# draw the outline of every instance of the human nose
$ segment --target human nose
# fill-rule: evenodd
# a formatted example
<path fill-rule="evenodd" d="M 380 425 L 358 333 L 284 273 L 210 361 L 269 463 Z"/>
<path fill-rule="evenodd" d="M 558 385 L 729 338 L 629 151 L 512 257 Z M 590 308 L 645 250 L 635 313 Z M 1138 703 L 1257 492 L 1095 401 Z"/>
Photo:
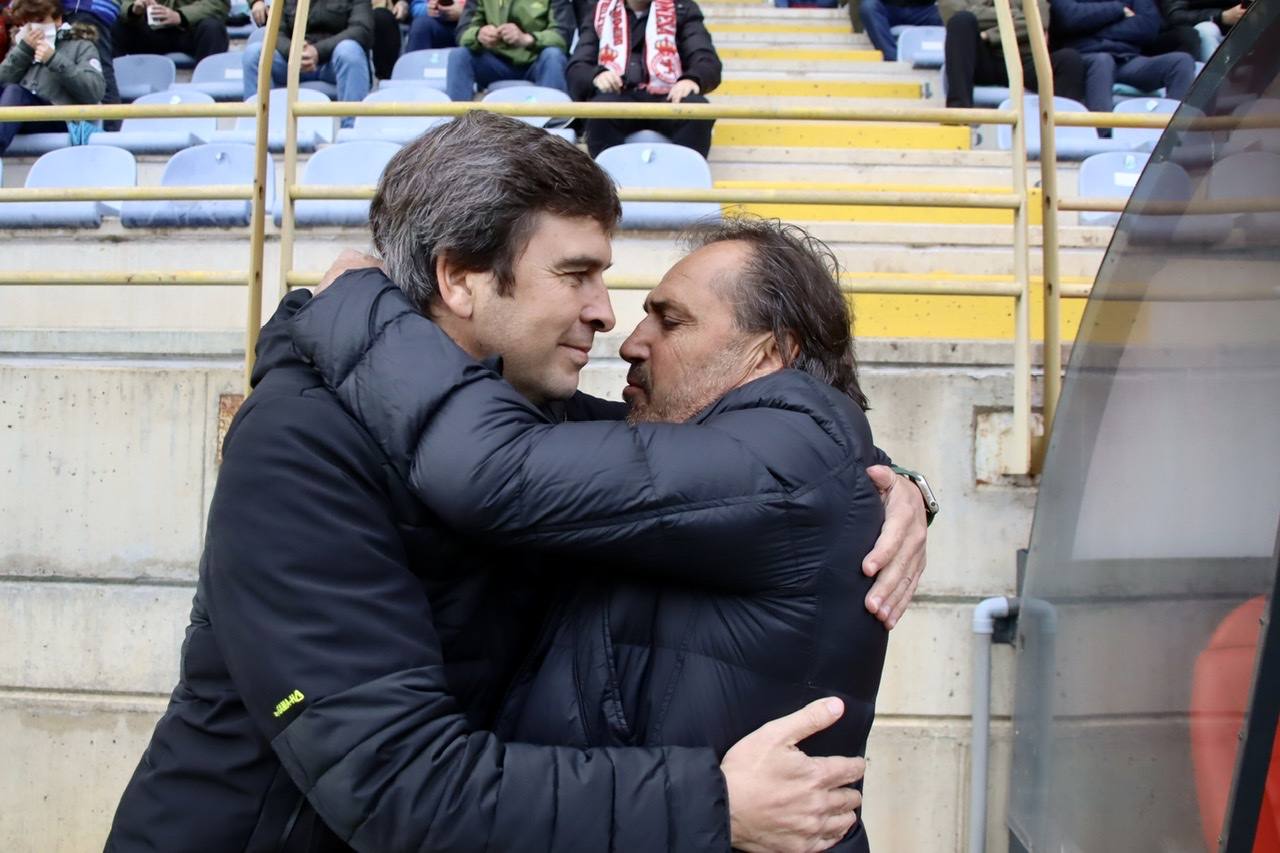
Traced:
<path fill-rule="evenodd" d="M 632 364 L 638 364 L 647 360 L 649 356 L 649 347 L 647 341 L 645 328 L 649 321 L 647 318 L 641 321 L 623 343 L 620 348 L 620 354 L 623 359 Z"/>
<path fill-rule="evenodd" d="M 606 288 L 601 277 L 591 291 L 581 315 L 582 320 L 598 332 L 609 332 L 616 326 L 616 320 L 612 307 L 607 287 Z"/>

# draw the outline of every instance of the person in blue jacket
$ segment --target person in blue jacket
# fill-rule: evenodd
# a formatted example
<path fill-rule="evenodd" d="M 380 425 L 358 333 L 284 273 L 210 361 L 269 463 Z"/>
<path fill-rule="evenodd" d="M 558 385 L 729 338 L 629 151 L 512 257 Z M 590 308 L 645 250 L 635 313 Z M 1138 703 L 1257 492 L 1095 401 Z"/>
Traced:
<path fill-rule="evenodd" d="M 1050 7 L 1052 33 L 1057 47 L 1073 48 L 1084 55 L 1086 64 L 1086 105 L 1090 111 L 1109 112 L 1113 109 L 1112 86 L 1120 82 L 1146 92 L 1165 88 L 1167 97 L 1180 100 L 1185 96 L 1195 76 L 1194 59 L 1186 53 L 1175 52 L 1143 57 L 1142 52 L 1157 39 L 1164 23 L 1154 0 L 1052 0 Z"/>

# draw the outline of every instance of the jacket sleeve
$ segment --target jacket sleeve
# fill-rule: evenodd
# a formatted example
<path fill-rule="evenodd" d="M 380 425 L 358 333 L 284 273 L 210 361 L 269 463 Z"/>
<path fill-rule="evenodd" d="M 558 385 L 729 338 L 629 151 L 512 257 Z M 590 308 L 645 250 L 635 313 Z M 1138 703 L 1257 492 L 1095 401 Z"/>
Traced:
<path fill-rule="evenodd" d="M 471 731 L 447 689 L 430 606 L 387 511 L 376 451 L 333 403 L 305 397 L 275 397 L 260 385 L 229 435 L 211 511 L 203 574 L 209 611 L 228 670 L 255 725 L 272 744 L 286 771 L 329 826 L 357 851 L 604 850 L 617 838 L 629 849 L 653 849 L 655 838 L 680 850 L 728 849 L 726 793 L 712 749 L 671 748 L 583 749 L 501 743 L 489 732 Z"/>
<path fill-rule="evenodd" d="M 576 101 L 590 101 L 596 93 L 594 78 L 603 70 L 598 62 L 599 50 L 599 36 L 595 29 L 593 22 L 584 22 L 578 33 L 578 41 L 567 66 L 566 77 L 570 96 Z"/>
<path fill-rule="evenodd" d="M 58 46 L 48 64 L 49 70 L 60 78 L 64 87 L 77 104 L 95 104 L 101 102 L 105 91 L 105 79 L 100 69 L 93 67 L 100 64 L 99 54 L 95 45 L 91 42 L 78 39 L 64 42 Z"/>
<path fill-rule="evenodd" d="M 0 83 L 19 83 L 23 78 L 34 60 L 34 50 L 24 41 L 18 38 L 0 66 Z"/>
<path fill-rule="evenodd" d="M 328 62 L 336 45 L 343 40 L 353 40 L 367 50 L 373 45 L 373 16 L 370 0 L 354 0 L 348 17 L 347 28 L 334 35 L 314 42 L 320 63 Z"/>
<path fill-rule="evenodd" d="M 573 36 L 575 17 L 572 0 L 551 0 L 547 28 L 531 34 L 534 38 L 533 50 L 541 50 L 548 47 L 555 47 L 567 53 Z"/>
<path fill-rule="evenodd" d="M 194 0 L 176 8 L 187 27 L 192 27 L 202 20 L 211 19 L 225 23 L 230 9 L 228 0 Z"/>
<path fill-rule="evenodd" d="M 1094 2 L 1087 0 L 1052 0 L 1050 5 L 1051 27 L 1057 38 L 1091 35 L 1106 26 L 1124 19 L 1125 4 L 1117 0 L 1101 0 Z"/>
<path fill-rule="evenodd" d="M 479 46 L 477 39 L 478 31 L 488 23 L 482 0 L 467 0 L 457 25 L 458 45 L 475 51 Z"/>
<path fill-rule="evenodd" d="M 705 23 L 703 14 L 696 4 L 689 0 L 688 5 L 689 13 L 680 26 L 677 35 L 677 44 L 683 70 L 682 79 L 691 79 L 698 83 L 702 95 L 708 94 L 718 87 L 721 81 L 722 64 Z"/>

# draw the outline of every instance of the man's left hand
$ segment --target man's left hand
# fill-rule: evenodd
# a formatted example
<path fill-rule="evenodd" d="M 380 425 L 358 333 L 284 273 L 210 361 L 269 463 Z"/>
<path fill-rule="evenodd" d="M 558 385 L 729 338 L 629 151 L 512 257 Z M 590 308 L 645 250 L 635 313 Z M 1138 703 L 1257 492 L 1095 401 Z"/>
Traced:
<path fill-rule="evenodd" d="M 319 284 L 311 288 L 313 296 L 318 295 L 344 273 L 357 269 L 376 268 L 381 268 L 381 260 L 375 257 L 353 249 L 344 249 L 323 276 Z"/>
<path fill-rule="evenodd" d="M 397 0 L 392 9 L 393 15 L 398 22 L 405 22 L 409 20 L 411 15 L 410 4 L 405 0 Z"/>
<path fill-rule="evenodd" d="M 521 30 L 518 25 L 508 22 L 498 27 L 498 34 L 501 40 L 508 45 L 514 46 L 527 47 L 533 44 L 534 40 L 532 36 Z"/>
<path fill-rule="evenodd" d="M 690 95 L 700 93 L 700 87 L 697 82 L 686 78 L 678 81 L 669 92 L 667 96 L 667 100 L 672 103 L 680 103 L 682 100 Z"/>
<path fill-rule="evenodd" d="M 319 62 L 317 49 L 312 43 L 306 43 L 303 48 L 300 60 L 300 70 L 307 73 L 314 72 L 318 67 Z"/>
<path fill-rule="evenodd" d="M 889 466 L 877 465 L 867 467 L 867 472 L 879 491 L 885 508 L 885 520 L 879 537 L 862 564 L 863 574 L 876 579 L 865 600 L 866 607 L 890 629 L 895 626 L 913 597 L 926 564 L 927 521 L 923 497 L 915 484 L 907 478 L 897 474 Z"/>
<path fill-rule="evenodd" d="M 169 27 L 174 27 L 179 26 L 182 22 L 182 18 L 176 10 L 156 4 L 152 4 L 163 11 L 154 12 L 156 26 Z"/>

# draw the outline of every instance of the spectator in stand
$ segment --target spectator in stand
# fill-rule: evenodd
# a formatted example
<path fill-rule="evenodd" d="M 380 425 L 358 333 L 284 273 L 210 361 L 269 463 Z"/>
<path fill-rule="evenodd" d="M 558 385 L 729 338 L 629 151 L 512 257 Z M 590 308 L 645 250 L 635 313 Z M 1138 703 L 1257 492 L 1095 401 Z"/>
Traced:
<path fill-rule="evenodd" d="M 63 22 L 61 0 L 15 0 L 8 11 L 11 22 L 19 26 L 11 47 L 0 67 L 0 107 L 38 106 L 100 103 L 105 90 L 102 66 L 93 37 L 94 29 L 81 25 L 73 26 Z M 0 122 L 0 154 L 4 154 L 18 132 L 61 132 L 70 129 L 78 138 L 88 122 L 40 122 L 11 122 Z"/>
<path fill-rule="evenodd" d="M 1206 62 L 1246 11 L 1246 3 L 1236 0 L 1163 0 L 1164 18 L 1171 27 L 1192 27 L 1196 34 L 1194 55 L 1200 60 Z"/>
<path fill-rule="evenodd" d="M 120 12 L 119 0 L 63 0 L 63 21 L 74 26 L 93 27 L 95 39 L 106 87 L 102 102 L 108 104 L 118 104 L 120 100 L 112 60 L 114 56 L 113 29 Z M 118 129 L 121 120 L 106 121 L 106 130 Z"/>
<path fill-rule="evenodd" d="M 1008 86 L 1009 80 L 1002 50 L 994 0 L 940 0 L 940 11 L 947 25 L 944 52 L 944 73 L 947 85 L 946 103 L 948 107 L 968 108 L 973 106 L 974 85 Z M 1084 62 L 1079 52 L 1072 49 L 1057 49 L 1050 54 L 1055 94 L 1081 101 L 1084 96 Z M 1021 3 L 1010 4 L 1026 89 L 1034 91 L 1037 87 L 1037 77 L 1032 58 L 1027 26 Z M 1049 13 L 1045 2 L 1041 0 L 1041 14 L 1046 21 Z"/>
<path fill-rule="evenodd" d="M 571 0 L 468 0 L 458 25 L 458 47 L 449 55 L 446 88 L 453 101 L 471 101 L 477 85 L 482 89 L 499 80 L 519 80 L 568 92 L 565 76 L 568 46 L 573 37 L 574 13 Z"/>
<path fill-rule="evenodd" d="M 374 76 L 380 79 L 390 79 L 396 60 L 400 57 L 402 42 L 400 25 L 410 20 L 411 11 L 408 0 L 371 0 L 373 31 L 372 52 Z"/>
<path fill-rule="evenodd" d="M 708 103 L 705 94 L 720 85 L 722 66 L 698 5 L 691 0 L 598 0 L 592 27 L 583 27 L 567 72 L 571 96 L 579 101 L 643 103 Z M 645 129 L 661 132 L 677 144 L 696 150 L 705 158 L 709 153 L 714 120 L 588 119 L 586 123 L 587 148 L 593 158 L 605 149 L 623 143 L 628 134 Z"/>
<path fill-rule="evenodd" d="M 113 43 L 115 55 L 185 53 L 192 55 L 198 61 L 208 56 L 227 51 L 230 44 L 225 24 L 229 11 L 229 0 L 122 0 L 119 15 L 114 24 Z"/>
<path fill-rule="evenodd" d="M 1141 55 L 1159 36 L 1163 21 L 1154 0 L 1051 0 L 1051 27 L 1058 45 L 1075 49 L 1085 56 L 1086 77 L 1084 102 L 1090 111 L 1110 112 L 1113 107 L 1112 87 L 1117 81 L 1147 92 L 1164 87 L 1169 98 L 1180 100 L 1185 96 L 1195 76 L 1194 59 L 1180 50 L 1149 57 Z"/>
<path fill-rule="evenodd" d="M 874 47 L 881 52 L 885 61 L 897 61 L 897 40 L 890 28 L 897 26 L 942 26 L 943 22 L 936 0 L 860 0 L 859 7 L 861 22 Z"/>
<path fill-rule="evenodd" d="M 310 6 L 301 58 L 301 81 L 320 80 L 336 85 L 340 101 L 361 101 L 371 90 L 370 64 L 368 52 L 373 42 L 373 16 L 370 0 L 314 0 Z M 287 65 L 296 6 L 290 2 L 281 16 L 276 53 L 272 56 L 271 77 L 274 86 L 286 85 Z M 245 99 L 256 95 L 261 51 L 255 46 L 244 51 L 242 63 Z M 255 20 L 264 4 L 259 0 L 253 6 Z M 354 118 L 342 118 L 342 127 L 352 127 Z"/>
<path fill-rule="evenodd" d="M 463 9 L 463 3 L 456 0 L 414 0 L 412 7 L 413 21 L 408 35 L 407 50 L 439 49 L 457 46 L 457 25 Z"/>

